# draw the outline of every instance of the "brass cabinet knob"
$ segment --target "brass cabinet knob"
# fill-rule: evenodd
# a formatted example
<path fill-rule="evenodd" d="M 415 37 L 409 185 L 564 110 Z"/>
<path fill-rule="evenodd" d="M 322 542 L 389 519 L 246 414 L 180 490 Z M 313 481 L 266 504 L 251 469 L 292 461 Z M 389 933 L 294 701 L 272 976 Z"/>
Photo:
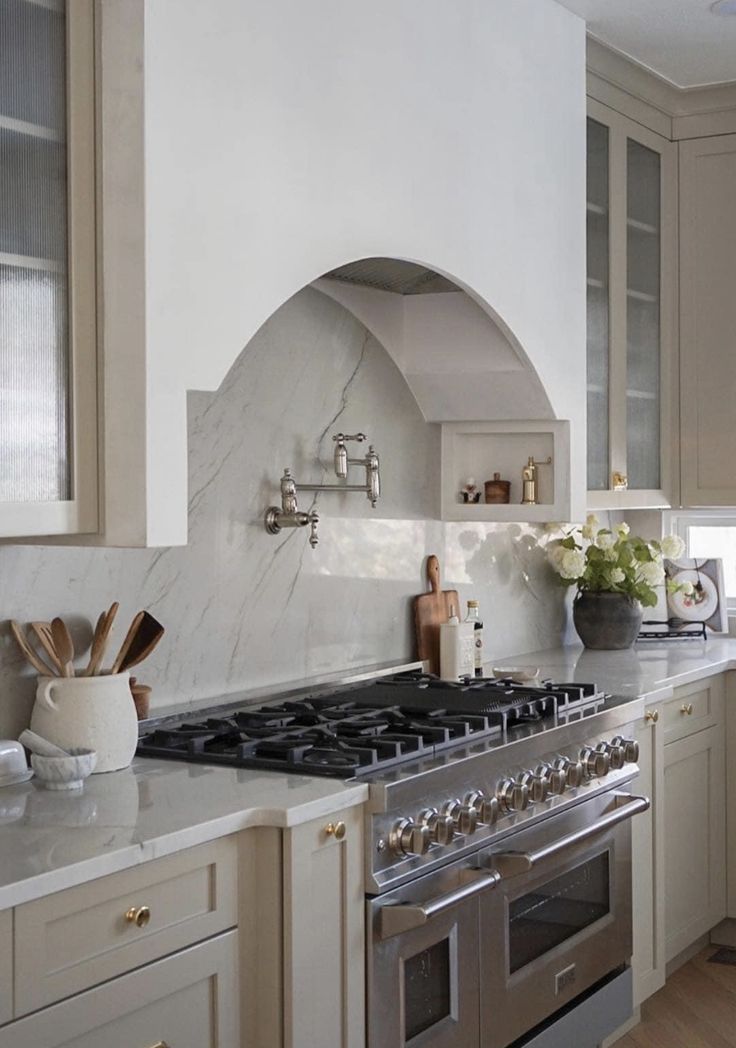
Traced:
<path fill-rule="evenodd" d="M 168 1043 L 162 1040 L 150 1046 L 150 1048 L 169 1048 Z"/>
<path fill-rule="evenodd" d="M 334 823 L 331 822 L 327 824 L 324 831 L 327 836 L 333 836 L 336 840 L 340 841 L 344 839 L 346 834 L 346 827 L 344 821 L 338 821 Z"/>
<path fill-rule="evenodd" d="M 693 714 L 693 704 L 689 703 L 686 703 L 681 706 L 680 711 L 681 713 L 689 716 Z"/>
<path fill-rule="evenodd" d="M 652 711 L 645 711 L 645 721 L 653 724 L 658 722 L 659 718 L 659 713 L 656 709 Z"/>
<path fill-rule="evenodd" d="M 612 471 L 612 487 L 614 491 L 624 491 L 628 489 L 628 476 L 618 471 Z"/>
<path fill-rule="evenodd" d="M 143 928 L 150 922 L 151 916 L 150 908 L 146 905 L 138 907 L 130 907 L 125 914 L 125 920 L 129 923 L 135 924 L 139 928 Z"/>

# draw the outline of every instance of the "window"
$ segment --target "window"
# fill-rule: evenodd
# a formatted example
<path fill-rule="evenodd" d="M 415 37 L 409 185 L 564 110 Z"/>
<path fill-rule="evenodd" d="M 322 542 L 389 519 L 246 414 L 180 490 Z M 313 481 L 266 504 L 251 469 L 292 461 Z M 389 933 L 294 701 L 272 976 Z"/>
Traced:
<path fill-rule="evenodd" d="M 729 612 L 736 613 L 736 512 L 727 515 L 723 510 L 713 511 L 704 510 L 697 513 L 679 514 L 671 514 L 668 530 L 681 536 L 686 545 L 686 556 L 696 558 L 717 557 L 723 560 L 725 586 Z"/>

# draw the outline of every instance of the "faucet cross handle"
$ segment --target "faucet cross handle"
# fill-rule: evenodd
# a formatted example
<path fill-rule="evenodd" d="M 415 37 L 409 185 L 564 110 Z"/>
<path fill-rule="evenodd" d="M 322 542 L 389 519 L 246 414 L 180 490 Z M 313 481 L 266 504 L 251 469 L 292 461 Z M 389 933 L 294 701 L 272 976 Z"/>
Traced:
<path fill-rule="evenodd" d="M 334 434 L 332 438 L 334 442 L 343 443 L 347 441 L 353 441 L 362 442 L 366 440 L 366 435 L 361 432 L 353 435 L 340 433 Z"/>

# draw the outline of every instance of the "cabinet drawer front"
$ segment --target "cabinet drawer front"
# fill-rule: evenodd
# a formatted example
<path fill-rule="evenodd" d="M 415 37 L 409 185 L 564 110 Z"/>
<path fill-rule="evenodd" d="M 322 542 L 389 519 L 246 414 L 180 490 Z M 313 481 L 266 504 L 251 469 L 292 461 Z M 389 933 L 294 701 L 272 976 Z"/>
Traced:
<path fill-rule="evenodd" d="M 0 912 L 0 1025 L 10 1021 L 13 1015 L 12 998 L 13 944 L 12 940 L 13 914 L 11 909 Z"/>
<path fill-rule="evenodd" d="M 15 1015 L 23 1015 L 236 925 L 237 881 L 236 844 L 230 837 L 217 841 L 19 906 L 15 912 Z"/>
<path fill-rule="evenodd" d="M 2 1048 L 132 1048 L 165 1045 L 175 1048 L 238 1048 L 237 931 L 231 931 L 92 990 L 13 1023 L 2 1030 Z"/>
<path fill-rule="evenodd" d="M 666 744 L 712 726 L 721 720 L 724 701 L 724 683 L 722 675 L 676 689 L 673 698 L 663 705 L 662 713 L 664 740 Z"/>

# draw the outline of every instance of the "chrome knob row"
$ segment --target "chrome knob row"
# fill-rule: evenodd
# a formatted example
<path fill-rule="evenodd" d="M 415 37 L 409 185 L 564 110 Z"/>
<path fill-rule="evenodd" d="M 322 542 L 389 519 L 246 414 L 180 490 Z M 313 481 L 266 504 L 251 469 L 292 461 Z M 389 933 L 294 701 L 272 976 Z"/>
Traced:
<path fill-rule="evenodd" d="M 457 798 L 446 801 L 439 810 L 433 807 L 424 809 L 416 820 L 409 818 L 399 819 L 391 830 L 389 844 L 394 853 L 400 856 L 425 855 L 432 843 L 444 846 L 450 844 L 457 834 L 468 836 L 474 834 L 479 824 L 491 826 L 497 822 L 499 815 L 525 811 L 530 804 L 542 803 L 550 797 L 562 795 L 567 789 L 573 789 L 638 760 L 639 746 L 635 740 L 617 736 L 609 742 L 602 741 L 595 746 L 583 747 L 578 757 L 559 756 L 550 763 L 542 762 L 533 770 L 524 771 L 517 779 L 507 776 L 498 782 L 494 795 L 489 796 L 481 790 L 472 790 L 465 794 L 462 801 Z"/>

